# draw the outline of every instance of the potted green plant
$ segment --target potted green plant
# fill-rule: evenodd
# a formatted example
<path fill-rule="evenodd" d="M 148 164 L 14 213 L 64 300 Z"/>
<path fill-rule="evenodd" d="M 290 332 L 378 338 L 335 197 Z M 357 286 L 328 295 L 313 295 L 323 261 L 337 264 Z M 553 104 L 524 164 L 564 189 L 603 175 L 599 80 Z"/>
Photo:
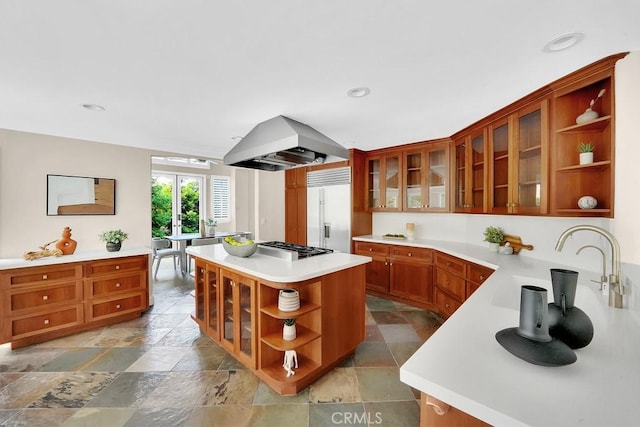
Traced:
<path fill-rule="evenodd" d="M 100 240 L 106 242 L 106 247 L 107 251 L 112 252 L 120 251 L 122 242 L 128 238 L 128 234 L 118 228 L 117 230 L 112 230 L 106 231 L 100 234 L 99 235 Z"/>
<path fill-rule="evenodd" d="M 290 341 L 294 340 L 296 337 L 296 329 L 295 324 L 296 320 L 295 318 L 291 318 L 289 319 L 284 319 L 283 334 L 283 340 Z"/>
<path fill-rule="evenodd" d="M 578 152 L 579 150 L 579 159 L 580 157 L 579 164 L 582 165 L 589 164 L 593 163 L 593 153 L 595 149 L 594 144 L 590 142 L 586 143 L 579 143 Z"/>
<path fill-rule="evenodd" d="M 489 244 L 490 250 L 494 252 L 498 252 L 500 244 L 504 241 L 504 233 L 499 227 L 487 226 L 484 232 L 484 240 L 490 243 Z"/>

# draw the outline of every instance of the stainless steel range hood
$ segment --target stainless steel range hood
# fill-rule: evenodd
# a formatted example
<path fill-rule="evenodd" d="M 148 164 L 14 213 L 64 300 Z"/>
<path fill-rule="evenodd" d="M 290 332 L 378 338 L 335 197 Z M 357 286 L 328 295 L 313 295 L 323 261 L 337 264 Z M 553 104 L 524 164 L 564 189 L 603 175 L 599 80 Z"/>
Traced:
<path fill-rule="evenodd" d="M 348 159 L 350 154 L 347 149 L 316 130 L 305 124 L 283 116 L 278 116 L 261 123 L 255 127 L 235 146 L 225 155 L 223 160 L 226 165 L 271 171 L 283 170 L 298 166 Z"/>

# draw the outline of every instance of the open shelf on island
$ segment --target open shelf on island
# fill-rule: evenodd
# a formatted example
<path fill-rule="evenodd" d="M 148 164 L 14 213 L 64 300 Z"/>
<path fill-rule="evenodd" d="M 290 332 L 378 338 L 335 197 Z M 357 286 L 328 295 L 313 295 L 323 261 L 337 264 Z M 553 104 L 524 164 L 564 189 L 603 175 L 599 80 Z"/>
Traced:
<path fill-rule="evenodd" d="M 274 318 L 285 320 L 284 319 L 296 318 L 301 316 L 307 313 L 317 310 L 321 308 L 321 306 L 316 304 L 306 302 L 301 300 L 299 309 L 294 311 L 282 311 L 278 309 L 278 305 L 276 304 L 271 305 L 261 308 L 261 312 L 262 312 Z"/>
<path fill-rule="evenodd" d="M 284 340 L 282 334 L 282 330 L 263 336 L 262 341 L 275 350 L 282 351 L 293 350 L 306 344 L 320 337 L 321 334 L 300 325 L 296 324 L 296 339 L 289 341 Z"/>
<path fill-rule="evenodd" d="M 287 373 L 283 366 L 283 359 L 261 369 L 261 371 L 276 381 L 283 383 L 294 382 L 300 378 L 305 376 L 319 369 L 321 365 L 304 356 L 305 355 L 298 354 L 298 368 L 293 368 L 295 374 L 287 378 Z"/>

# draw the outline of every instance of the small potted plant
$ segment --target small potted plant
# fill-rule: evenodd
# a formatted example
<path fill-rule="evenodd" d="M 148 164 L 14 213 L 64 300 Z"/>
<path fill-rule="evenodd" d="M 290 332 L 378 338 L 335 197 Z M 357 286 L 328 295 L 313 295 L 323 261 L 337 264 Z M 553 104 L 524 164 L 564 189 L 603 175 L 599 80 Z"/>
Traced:
<path fill-rule="evenodd" d="M 504 233 L 499 227 L 487 226 L 484 232 L 484 240 L 489 242 L 489 247 L 492 252 L 498 252 L 500 244 L 504 241 Z"/>
<path fill-rule="evenodd" d="M 593 163 L 593 153 L 595 149 L 593 143 L 589 142 L 587 143 L 580 143 L 578 148 L 579 154 L 579 159 L 580 157 L 579 164 L 584 165 Z"/>
<path fill-rule="evenodd" d="M 215 236 L 215 228 L 217 225 L 217 221 L 213 218 L 210 217 L 205 220 L 206 231 L 206 235 L 209 236 Z"/>
<path fill-rule="evenodd" d="M 107 251 L 112 252 L 120 251 L 122 242 L 128 238 L 128 234 L 118 228 L 117 230 L 111 230 L 104 232 L 99 235 L 100 240 L 106 242 L 106 247 Z"/>
<path fill-rule="evenodd" d="M 295 324 L 296 320 L 295 318 L 291 318 L 289 319 L 285 319 L 284 321 L 283 332 L 283 340 L 287 341 L 291 341 L 295 339 L 296 337 L 296 328 Z"/>

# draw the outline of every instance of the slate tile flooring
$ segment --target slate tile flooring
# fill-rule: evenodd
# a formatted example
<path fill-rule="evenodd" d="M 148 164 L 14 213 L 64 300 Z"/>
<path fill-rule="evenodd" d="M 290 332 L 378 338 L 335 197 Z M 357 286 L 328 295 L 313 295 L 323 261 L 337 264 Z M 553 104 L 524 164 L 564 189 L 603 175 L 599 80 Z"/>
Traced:
<path fill-rule="evenodd" d="M 334 425 L 417 426 L 419 422 L 418 392 L 399 381 L 399 368 L 443 322 L 434 313 L 367 295 L 366 330 L 368 335 L 353 356 L 297 395 L 285 397 L 278 395 L 213 341 L 201 333 L 190 317 L 193 306 L 193 278 L 178 276 L 167 262 L 161 267 L 154 285 L 155 305 L 139 319 L 12 351 L 7 344 L 0 346 L 0 426 L 89 426 L 93 427 L 146 426 L 160 427 L 193 426 L 330 426 Z"/>

